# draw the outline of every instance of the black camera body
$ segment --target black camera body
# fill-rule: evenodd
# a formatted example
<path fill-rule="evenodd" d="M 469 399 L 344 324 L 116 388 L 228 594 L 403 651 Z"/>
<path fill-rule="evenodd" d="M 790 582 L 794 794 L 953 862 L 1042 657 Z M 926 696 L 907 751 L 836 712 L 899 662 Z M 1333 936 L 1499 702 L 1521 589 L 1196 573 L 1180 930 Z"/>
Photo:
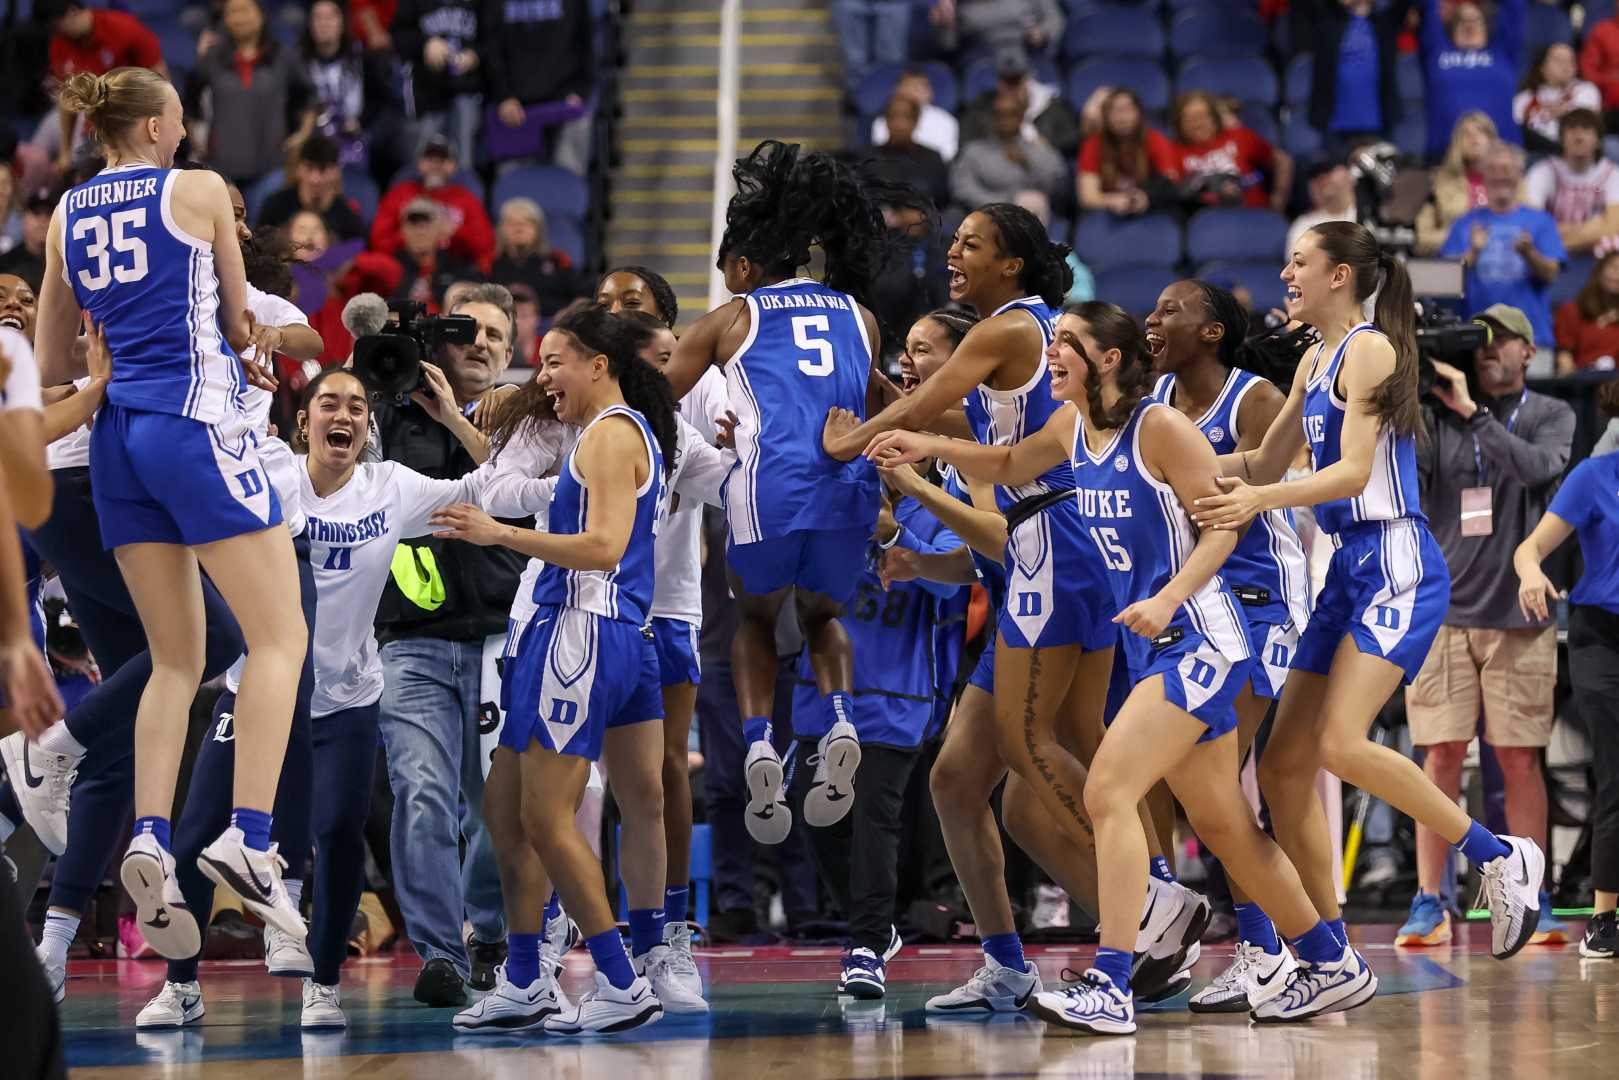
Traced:
<path fill-rule="evenodd" d="M 1434 362 L 1443 362 L 1471 374 L 1477 351 L 1488 345 L 1490 338 L 1489 329 L 1475 322 L 1465 321 L 1456 313 L 1433 304 L 1425 304 L 1418 318 L 1416 336 L 1419 355 L 1418 368 L 1418 389 L 1421 396 L 1430 394 L 1437 379 Z"/>
<path fill-rule="evenodd" d="M 377 333 L 362 336 L 354 341 L 353 370 L 369 389 L 374 399 L 402 404 L 415 392 L 428 390 L 421 362 L 433 357 L 445 346 L 475 344 L 479 325 L 473 317 L 465 315 L 426 316 L 423 303 L 409 300 L 388 301 L 388 309 L 396 318 Z"/>

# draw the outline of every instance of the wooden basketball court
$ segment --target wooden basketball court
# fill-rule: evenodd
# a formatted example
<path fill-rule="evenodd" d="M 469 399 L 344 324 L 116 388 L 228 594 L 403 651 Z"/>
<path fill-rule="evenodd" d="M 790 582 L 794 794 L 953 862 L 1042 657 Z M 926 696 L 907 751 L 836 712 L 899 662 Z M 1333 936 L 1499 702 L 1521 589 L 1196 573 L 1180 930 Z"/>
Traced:
<path fill-rule="evenodd" d="M 859 1002 L 834 993 L 839 953 L 834 949 L 722 948 L 697 952 L 713 1008 L 708 1019 L 667 1019 L 626 1036 L 591 1039 L 456 1036 L 449 1010 L 428 1010 L 409 998 L 416 965 L 410 958 L 352 962 L 344 971 L 344 1005 L 351 1026 L 341 1033 L 301 1033 L 299 982 L 268 977 L 257 962 L 208 963 L 201 976 L 208 1012 L 201 1023 L 179 1032 L 136 1033 L 135 1014 L 161 984 L 164 967 L 151 961 L 86 962 L 73 965 L 62 1013 L 67 1054 L 75 1078 L 366 1078 L 370 1080 L 516 1080 L 520 1078 L 814 1080 L 863 1077 L 1251 1076 L 1452 1080 L 1469 1075 L 1526 1079 L 1619 1077 L 1619 961 L 1582 961 L 1575 946 L 1533 947 L 1505 964 L 1489 958 L 1487 923 L 1459 928 L 1467 943 L 1420 951 L 1394 949 L 1389 926 L 1351 929 L 1380 978 L 1379 996 L 1361 1010 L 1295 1026 L 1257 1028 L 1244 1017 L 1199 1018 L 1186 1011 L 1184 996 L 1138 1016 L 1139 1031 L 1133 1038 L 1078 1038 L 1022 1015 L 983 1020 L 928 1018 L 924 999 L 963 980 L 980 961 L 977 949 L 909 946 L 888 966 L 889 996 L 884 1002 Z M 1048 981 L 1089 960 L 1089 946 L 1032 951 Z M 1230 946 L 1206 948 L 1197 972 L 1199 986 L 1226 965 Z M 576 952 L 563 982 L 571 994 L 589 985 L 588 961 Z"/>

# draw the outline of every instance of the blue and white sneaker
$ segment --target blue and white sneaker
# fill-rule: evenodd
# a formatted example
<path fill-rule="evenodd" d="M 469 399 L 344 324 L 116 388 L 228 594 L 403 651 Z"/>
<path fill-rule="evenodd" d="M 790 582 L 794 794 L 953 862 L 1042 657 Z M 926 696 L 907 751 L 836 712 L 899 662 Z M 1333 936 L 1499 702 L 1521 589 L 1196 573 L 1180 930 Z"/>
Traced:
<path fill-rule="evenodd" d="M 1374 996 L 1378 983 L 1376 977 L 1357 951 L 1346 946 L 1338 960 L 1318 965 L 1300 960 L 1285 988 L 1273 997 L 1255 1006 L 1249 1015 L 1256 1023 L 1285 1023 L 1306 1020 L 1319 1015 L 1349 1010 L 1364 1004 Z"/>
<path fill-rule="evenodd" d="M 838 993 L 864 999 L 875 999 L 884 997 L 886 976 L 885 961 L 871 950 L 863 947 L 849 950 L 845 955 L 839 982 Z"/>
<path fill-rule="evenodd" d="M 979 1015 L 1019 1012 L 1026 1008 L 1034 995 L 1044 990 L 1038 968 L 1032 960 L 1025 960 L 1027 970 L 1021 973 L 1005 966 L 986 954 L 984 963 L 967 982 L 951 991 L 928 999 L 925 1008 L 928 1013 Z"/>
<path fill-rule="evenodd" d="M 1542 889 L 1539 900 L 1539 915 L 1536 928 L 1530 940 L 1531 945 L 1561 945 L 1569 943 L 1568 927 L 1554 915 L 1548 894 Z"/>
<path fill-rule="evenodd" d="M 1085 971 L 1076 984 L 1061 990 L 1036 993 L 1029 1006 L 1030 1010 L 1049 1023 L 1095 1035 L 1127 1035 L 1135 1032 L 1134 1004 L 1131 995 L 1117 987 L 1106 974 L 1094 967 Z"/>
<path fill-rule="evenodd" d="M 1394 945 L 1401 947 L 1424 947 L 1448 944 L 1452 939 L 1451 915 L 1439 897 L 1419 890 L 1413 898 L 1408 919 L 1395 934 Z"/>
<path fill-rule="evenodd" d="M 1500 837 L 1510 848 L 1509 854 L 1480 865 L 1482 881 L 1478 900 L 1490 911 L 1492 928 L 1492 955 L 1498 959 L 1510 958 L 1528 944 L 1539 921 L 1540 893 L 1545 867 L 1545 854 L 1533 841 L 1515 836 Z"/>

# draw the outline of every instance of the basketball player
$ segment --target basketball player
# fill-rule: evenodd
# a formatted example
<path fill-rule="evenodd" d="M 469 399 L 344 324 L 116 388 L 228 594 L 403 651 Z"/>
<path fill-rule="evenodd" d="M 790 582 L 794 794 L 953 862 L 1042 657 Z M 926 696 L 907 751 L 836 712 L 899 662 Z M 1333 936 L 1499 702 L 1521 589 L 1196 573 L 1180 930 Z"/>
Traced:
<path fill-rule="evenodd" d="M 1492 925 L 1492 954 L 1506 959 L 1527 944 L 1536 927 L 1545 856 L 1531 840 L 1493 835 L 1444 796 L 1408 757 L 1365 738 L 1370 724 L 1391 693 L 1418 672 L 1448 607 L 1449 573 L 1418 502 L 1414 444 L 1419 416 L 1411 282 L 1402 263 L 1360 225 L 1333 221 L 1304 233 L 1283 270 L 1289 316 L 1318 329 L 1323 341 L 1300 362 L 1286 405 L 1256 449 L 1221 458 L 1224 494 L 1202 497 L 1194 512 L 1203 528 L 1235 529 L 1270 509 L 1309 505 L 1335 545 L 1327 581 L 1298 647 L 1259 774 L 1277 838 L 1300 873 L 1318 910 L 1342 933 L 1326 818 L 1312 782 L 1319 767 L 1327 770 L 1413 817 L 1452 844 L 1481 868 Z M 1351 972 L 1311 964 L 1307 980 L 1286 994 L 1286 1009 L 1307 1009 L 1318 996 L 1334 997 Z M 1307 440 L 1315 470 L 1307 479 L 1278 482 Z M 1374 322 L 1364 321 L 1363 305 L 1375 290 L 1378 297 Z"/>
<path fill-rule="evenodd" d="M 626 265 L 610 269 L 597 283 L 594 300 L 614 314 L 626 312 L 642 312 L 654 318 L 670 331 L 674 329 L 679 313 L 678 301 L 673 289 L 662 275 L 641 266 Z"/>
<path fill-rule="evenodd" d="M 179 96 L 163 77 L 145 69 L 122 68 L 105 75 L 79 74 L 66 82 L 59 101 L 65 111 L 87 114 L 108 152 L 108 168 L 64 196 L 50 227 L 38 330 L 46 373 L 65 369 L 81 308 L 103 325 L 113 357 L 113 376 L 92 435 L 91 457 L 103 543 L 113 548 L 146 632 L 154 663 L 137 715 L 136 832 L 120 872 L 144 926 L 158 931 L 154 947 L 173 959 L 193 955 L 202 942 L 197 922 L 180 895 L 169 847 L 169 815 L 191 700 L 200 684 L 205 632 L 199 562 L 223 594 L 243 631 L 250 656 L 243 677 L 238 735 L 255 768 L 236 772 L 231 826 L 203 851 L 203 872 L 240 895 L 249 909 L 285 933 L 302 937 L 304 926 L 284 889 L 269 843 L 271 809 L 308 637 L 291 588 L 297 573 L 293 547 L 240 408 L 244 371 L 236 353 L 251 340 L 241 256 L 225 182 L 214 173 L 173 171 L 174 152 L 184 132 Z"/>

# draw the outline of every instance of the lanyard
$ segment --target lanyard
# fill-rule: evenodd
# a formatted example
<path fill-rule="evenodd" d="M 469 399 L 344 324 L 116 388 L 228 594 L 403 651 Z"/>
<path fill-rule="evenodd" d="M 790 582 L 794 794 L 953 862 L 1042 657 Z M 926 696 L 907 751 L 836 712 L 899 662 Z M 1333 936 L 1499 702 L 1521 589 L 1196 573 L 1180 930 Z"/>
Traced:
<path fill-rule="evenodd" d="M 1472 437 L 1475 466 L 1476 485 L 1483 488 L 1485 474 L 1483 460 L 1478 440 L 1476 434 Z M 1516 421 L 1520 411 L 1527 397 L 1526 387 L 1521 393 L 1518 401 L 1507 418 L 1504 425 L 1510 434 L 1514 433 Z"/>

